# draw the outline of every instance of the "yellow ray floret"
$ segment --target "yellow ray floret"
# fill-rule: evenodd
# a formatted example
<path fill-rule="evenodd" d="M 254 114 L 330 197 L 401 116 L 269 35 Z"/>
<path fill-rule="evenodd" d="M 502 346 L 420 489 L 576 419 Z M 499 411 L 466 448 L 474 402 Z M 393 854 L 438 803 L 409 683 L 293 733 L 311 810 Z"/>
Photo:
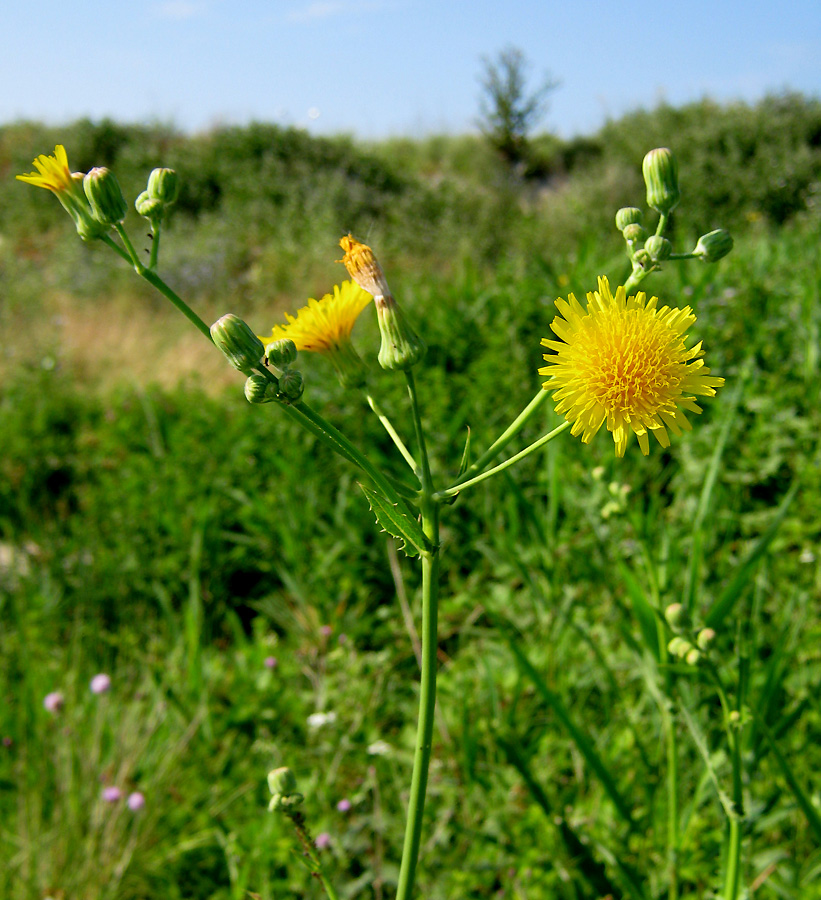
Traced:
<path fill-rule="evenodd" d="M 73 188 L 72 174 L 68 166 L 67 154 L 63 145 L 57 144 L 53 156 L 40 155 L 33 162 L 36 172 L 16 176 L 17 179 L 30 184 L 50 190 L 57 194 L 68 191 Z"/>
<path fill-rule="evenodd" d="M 701 343 L 687 349 L 687 331 L 697 319 L 690 308 L 657 307 L 657 298 L 646 299 L 644 292 L 628 297 L 620 286 L 613 297 L 607 278 L 599 277 L 598 291 L 588 293 L 586 310 L 572 294 L 555 302 L 559 312 L 550 325 L 559 340 L 542 339 L 541 344 L 554 352 L 543 356 L 548 365 L 538 371 L 550 378 L 542 387 L 552 392 L 557 411 L 573 424 L 571 432 L 587 444 L 604 423 L 613 436 L 617 457 L 623 457 L 631 432 L 636 434 L 642 453 L 649 454 L 648 432 L 652 432 L 662 447 L 670 446 L 667 428 L 676 435 L 692 428 L 684 412 L 701 413 L 695 396 L 715 396 L 715 388 L 722 386 L 725 379 L 708 375 L 711 371 L 703 365 Z"/>
<path fill-rule="evenodd" d="M 331 352 L 350 339 L 351 332 L 358 317 L 373 297 L 352 282 L 347 281 L 333 288 L 333 293 L 324 295 L 320 300 L 309 299 L 306 306 L 298 310 L 296 317 L 286 313 L 287 324 L 274 326 L 272 335 L 259 337 L 266 344 L 284 338 L 293 340 L 298 351 Z"/>

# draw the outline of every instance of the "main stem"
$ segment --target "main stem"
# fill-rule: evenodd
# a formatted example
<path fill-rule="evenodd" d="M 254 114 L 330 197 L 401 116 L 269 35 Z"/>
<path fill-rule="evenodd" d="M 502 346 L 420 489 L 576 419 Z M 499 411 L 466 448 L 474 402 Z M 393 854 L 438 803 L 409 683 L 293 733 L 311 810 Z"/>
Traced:
<path fill-rule="evenodd" d="M 410 900 L 413 890 L 420 846 L 424 808 L 433 736 L 436 686 L 438 597 L 439 579 L 439 510 L 434 491 L 418 405 L 413 374 L 408 370 L 407 377 L 415 429 L 421 462 L 422 491 L 420 504 L 422 527 L 432 549 L 422 553 L 422 638 L 419 710 L 415 751 L 404 843 L 397 890 L 397 900 Z"/>

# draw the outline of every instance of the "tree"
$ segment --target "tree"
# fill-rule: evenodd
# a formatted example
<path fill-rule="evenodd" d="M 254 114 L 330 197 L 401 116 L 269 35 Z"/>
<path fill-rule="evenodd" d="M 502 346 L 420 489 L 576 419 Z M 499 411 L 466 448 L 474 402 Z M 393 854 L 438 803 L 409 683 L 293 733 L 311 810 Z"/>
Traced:
<path fill-rule="evenodd" d="M 528 134 L 547 111 L 547 97 L 560 83 L 546 75 L 539 87 L 530 94 L 526 89 L 526 75 L 528 64 L 523 52 L 515 47 L 508 47 L 500 52 L 495 59 L 482 57 L 483 73 L 481 79 L 483 93 L 480 99 L 480 128 L 491 144 L 512 168 L 528 161 Z"/>

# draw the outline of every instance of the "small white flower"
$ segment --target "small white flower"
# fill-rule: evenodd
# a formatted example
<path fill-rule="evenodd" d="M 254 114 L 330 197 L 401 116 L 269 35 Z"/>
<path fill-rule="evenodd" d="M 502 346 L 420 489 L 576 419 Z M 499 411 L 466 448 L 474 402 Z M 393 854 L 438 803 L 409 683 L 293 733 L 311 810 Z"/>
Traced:
<path fill-rule="evenodd" d="M 385 741 L 380 739 L 374 742 L 368 746 L 367 751 L 368 755 L 375 755 L 384 756 L 390 754 L 392 750 L 392 746 Z"/>
<path fill-rule="evenodd" d="M 332 711 L 328 712 L 317 712 L 308 716 L 307 721 L 308 726 L 312 729 L 317 729 L 336 721 L 337 716 L 335 712 Z"/>

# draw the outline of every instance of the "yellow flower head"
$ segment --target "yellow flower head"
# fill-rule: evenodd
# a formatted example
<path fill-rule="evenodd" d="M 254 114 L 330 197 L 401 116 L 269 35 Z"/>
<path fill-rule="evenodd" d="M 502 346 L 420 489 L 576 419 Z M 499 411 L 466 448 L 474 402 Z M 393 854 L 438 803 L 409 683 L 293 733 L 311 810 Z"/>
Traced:
<path fill-rule="evenodd" d="M 347 281 L 333 288 L 333 293 L 324 295 L 320 300 L 309 299 L 307 305 L 299 310 L 296 316 L 285 313 L 287 324 L 274 326 L 271 336 L 259 336 L 265 345 L 286 338 L 293 341 L 298 351 L 318 352 L 327 356 L 334 366 L 341 381 L 348 387 L 363 382 L 364 365 L 354 349 L 350 338 L 353 327 L 359 315 L 372 299 L 368 293 L 352 282 Z"/>
<path fill-rule="evenodd" d="M 64 193 L 73 189 L 74 185 L 72 174 L 68 166 L 67 154 L 63 145 L 57 144 L 53 156 L 40 155 L 33 162 L 36 172 L 16 176 L 17 179 L 30 184 L 50 190 L 56 194 Z"/>
<path fill-rule="evenodd" d="M 644 292 L 628 297 L 620 286 L 613 297 L 607 278 L 599 277 L 598 291 L 588 293 L 586 311 L 572 294 L 555 302 L 560 314 L 555 317 L 550 327 L 560 340 L 542 339 L 541 344 L 556 352 L 543 356 L 548 365 L 540 369 L 538 374 L 550 376 L 543 387 L 554 392 L 555 409 L 574 425 L 570 432 L 588 443 L 604 422 L 614 438 L 616 455 L 623 457 L 632 430 L 636 435 L 643 454 L 649 453 L 648 431 L 653 433 L 662 447 L 669 446 L 668 428 L 676 435 L 692 428 L 683 411 L 701 413 L 694 396 L 715 396 L 715 388 L 722 386 L 725 379 L 711 376 L 702 359 L 701 343 L 686 349 L 687 330 L 697 319 L 690 308 L 658 308 L 655 296 L 648 301 Z"/>

